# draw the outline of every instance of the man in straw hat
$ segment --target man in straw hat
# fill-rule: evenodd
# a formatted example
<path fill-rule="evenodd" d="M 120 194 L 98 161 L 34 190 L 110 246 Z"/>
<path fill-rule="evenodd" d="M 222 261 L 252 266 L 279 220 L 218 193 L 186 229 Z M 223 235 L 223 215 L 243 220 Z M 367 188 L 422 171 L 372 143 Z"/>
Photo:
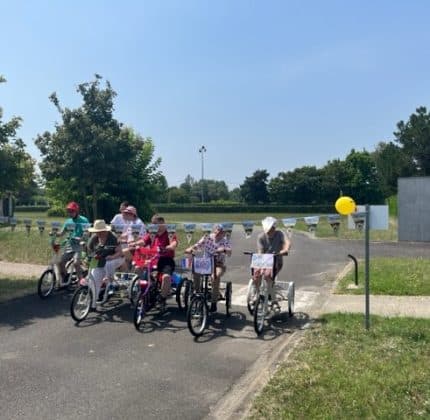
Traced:
<path fill-rule="evenodd" d="M 105 220 L 99 219 L 94 221 L 93 227 L 88 228 L 89 232 L 94 233 L 88 243 L 88 248 L 90 252 L 98 253 L 102 256 L 98 261 L 97 267 L 92 269 L 92 274 L 95 281 L 96 293 L 96 297 L 98 297 L 102 284 L 105 283 L 105 285 L 111 284 L 114 278 L 115 270 L 119 268 L 124 261 L 121 248 L 117 238 L 111 231 L 110 226 L 106 225 Z"/>

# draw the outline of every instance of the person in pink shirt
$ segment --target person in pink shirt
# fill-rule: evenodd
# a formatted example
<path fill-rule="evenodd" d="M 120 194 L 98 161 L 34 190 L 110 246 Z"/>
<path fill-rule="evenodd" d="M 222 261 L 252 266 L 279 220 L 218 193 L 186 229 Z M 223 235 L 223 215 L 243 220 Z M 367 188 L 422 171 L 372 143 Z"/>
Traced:
<path fill-rule="evenodd" d="M 226 237 L 224 228 L 222 224 L 215 224 L 212 233 L 205 235 L 194 245 L 186 249 L 186 253 L 191 253 L 196 250 L 200 250 L 208 256 L 215 256 L 215 274 L 212 283 L 212 299 L 210 311 L 215 313 L 217 310 L 217 303 L 219 296 L 219 290 L 220 280 L 226 271 L 226 263 L 225 265 L 226 255 L 231 256 L 231 250 L 232 252 L 231 244 L 228 238 Z M 193 278 L 194 286 L 197 291 L 200 287 L 200 276 L 196 273 Z"/>

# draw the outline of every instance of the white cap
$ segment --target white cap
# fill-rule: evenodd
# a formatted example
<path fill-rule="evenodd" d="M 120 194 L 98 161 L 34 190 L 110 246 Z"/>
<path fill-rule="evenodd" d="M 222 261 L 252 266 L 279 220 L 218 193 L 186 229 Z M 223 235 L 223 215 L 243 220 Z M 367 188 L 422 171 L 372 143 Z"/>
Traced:
<path fill-rule="evenodd" d="M 262 220 L 262 224 L 263 230 L 265 233 L 268 233 L 270 229 L 274 226 L 276 226 L 277 220 L 276 218 L 269 216 Z"/>

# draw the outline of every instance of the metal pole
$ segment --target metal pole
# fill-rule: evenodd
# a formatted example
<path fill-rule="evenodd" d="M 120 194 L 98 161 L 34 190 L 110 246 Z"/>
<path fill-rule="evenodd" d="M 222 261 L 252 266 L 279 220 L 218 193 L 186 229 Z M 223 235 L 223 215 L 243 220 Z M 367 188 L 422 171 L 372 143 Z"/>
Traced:
<path fill-rule="evenodd" d="M 204 201 L 204 178 L 204 153 L 206 152 L 206 148 L 203 144 L 199 150 L 199 151 L 201 154 L 201 196 L 202 204 Z"/>
<path fill-rule="evenodd" d="M 368 330 L 370 326 L 370 312 L 369 279 L 369 235 L 370 230 L 369 221 L 370 217 L 369 212 L 370 212 L 370 208 L 369 204 L 366 204 L 365 209 L 365 326 Z"/>

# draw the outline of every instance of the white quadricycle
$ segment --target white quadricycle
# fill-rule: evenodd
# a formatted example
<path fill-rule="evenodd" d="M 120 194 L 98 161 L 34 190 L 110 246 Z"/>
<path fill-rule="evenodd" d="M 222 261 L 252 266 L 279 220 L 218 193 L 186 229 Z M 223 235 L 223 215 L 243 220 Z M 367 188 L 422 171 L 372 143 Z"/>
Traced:
<path fill-rule="evenodd" d="M 274 271 L 276 259 L 276 254 L 261 254 L 246 252 L 244 253 L 251 256 L 251 279 L 249 280 L 247 294 L 247 303 L 248 309 L 254 320 L 254 328 L 258 336 L 263 332 L 265 321 L 271 317 L 271 315 L 281 312 L 281 305 L 286 300 L 288 304 L 288 315 L 293 317 L 294 313 L 295 285 L 292 281 L 288 282 L 278 281 L 275 275 L 274 286 L 270 287 L 266 279 L 267 276 L 263 275 L 259 288 L 255 287 L 254 274 L 255 270 L 265 271 L 269 270 Z"/>

